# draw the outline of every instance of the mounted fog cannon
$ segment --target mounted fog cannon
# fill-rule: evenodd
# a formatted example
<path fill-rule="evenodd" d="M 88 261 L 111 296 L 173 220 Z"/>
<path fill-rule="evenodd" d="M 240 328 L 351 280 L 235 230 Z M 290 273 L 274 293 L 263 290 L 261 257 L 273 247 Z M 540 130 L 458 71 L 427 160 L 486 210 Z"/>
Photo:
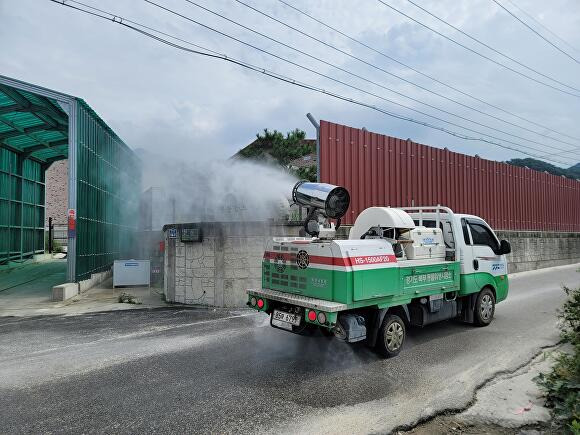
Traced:
<path fill-rule="evenodd" d="M 345 188 L 324 183 L 319 183 L 300 181 L 294 187 L 292 193 L 292 198 L 295 203 L 304 206 L 308 207 L 308 215 L 304 223 L 304 228 L 307 234 L 314 236 L 320 236 L 326 238 L 331 238 L 335 236 L 335 231 L 340 225 L 340 220 L 347 211 L 350 204 L 350 196 L 348 192 Z M 336 225 L 322 221 L 326 219 L 337 219 Z"/>
<path fill-rule="evenodd" d="M 350 343 L 364 341 L 385 357 L 396 356 L 403 347 L 407 329 L 412 326 L 422 327 L 441 320 L 457 318 L 481 327 L 492 322 L 496 304 L 507 297 L 508 287 L 506 254 L 510 252 L 510 244 L 504 240 L 500 242 L 488 224 L 478 216 L 454 214 L 450 208 L 439 206 L 405 207 L 400 208 L 372 207 L 361 212 L 350 231 L 349 240 L 335 240 L 336 230 L 349 207 L 350 195 L 345 188 L 323 183 L 298 182 L 292 190 L 293 202 L 308 208 L 308 216 L 304 223 L 305 232 L 314 237 L 274 237 L 267 245 L 262 264 L 262 288 L 247 290 L 249 306 L 270 316 L 270 326 L 306 336 L 316 331 Z M 336 226 L 329 219 L 336 219 Z"/>

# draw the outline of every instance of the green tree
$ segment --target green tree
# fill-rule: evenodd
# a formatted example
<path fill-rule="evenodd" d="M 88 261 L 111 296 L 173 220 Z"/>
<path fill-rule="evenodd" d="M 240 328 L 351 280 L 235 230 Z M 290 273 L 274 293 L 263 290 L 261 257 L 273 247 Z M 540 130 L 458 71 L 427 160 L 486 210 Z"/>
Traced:
<path fill-rule="evenodd" d="M 282 167 L 287 168 L 291 160 L 316 152 L 316 145 L 305 141 L 306 133 L 299 129 L 295 129 L 285 134 L 275 130 L 264 129 L 262 133 L 258 133 L 254 142 L 238 152 L 243 157 L 259 160 L 265 159 L 267 155 L 271 155 Z M 292 172 L 300 179 L 306 179 L 310 181 L 316 181 L 316 166 L 302 167 Z"/>
<path fill-rule="evenodd" d="M 305 167 L 299 168 L 296 170 L 296 174 L 298 178 L 302 180 L 306 180 L 314 182 L 317 181 L 317 170 L 316 166 L 308 166 L 310 167 Z"/>
<path fill-rule="evenodd" d="M 313 147 L 304 142 L 306 134 L 304 131 L 298 129 L 288 132 L 285 136 L 280 132 L 276 130 L 272 132 L 265 128 L 263 134 L 258 133 L 256 146 L 262 150 L 269 150 L 271 155 L 282 165 L 286 165 L 291 160 L 305 155 L 314 151 Z"/>

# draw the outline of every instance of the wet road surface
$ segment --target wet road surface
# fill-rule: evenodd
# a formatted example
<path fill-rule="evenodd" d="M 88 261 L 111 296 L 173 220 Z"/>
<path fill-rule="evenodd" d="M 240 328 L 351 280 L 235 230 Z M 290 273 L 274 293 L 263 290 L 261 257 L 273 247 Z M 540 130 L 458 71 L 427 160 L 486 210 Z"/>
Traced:
<path fill-rule="evenodd" d="M 526 363 L 543 348 L 559 341 L 555 312 L 564 300 L 561 284 L 580 285 L 578 265 L 516 275 L 511 280 L 509 299 L 497 306 L 494 323 L 485 329 L 450 321 L 408 331 L 406 346 L 397 358 L 384 360 L 361 344 L 351 345 L 321 336 L 301 337 L 271 328 L 265 315 L 246 311 L 233 312 L 171 309 L 113 312 L 64 317 L 0 318 L 0 433 L 71 432 L 75 433 L 148 432 L 242 433 L 263 432 L 288 433 L 355 433 L 386 432 L 446 409 L 460 409 L 470 401 L 477 387 L 499 372 L 511 371 Z"/>

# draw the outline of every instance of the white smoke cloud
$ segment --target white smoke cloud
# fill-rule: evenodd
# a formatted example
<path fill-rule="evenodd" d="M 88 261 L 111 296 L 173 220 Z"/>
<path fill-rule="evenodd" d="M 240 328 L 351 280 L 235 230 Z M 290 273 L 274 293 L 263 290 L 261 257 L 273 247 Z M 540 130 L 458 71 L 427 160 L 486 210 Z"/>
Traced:
<path fill-rule="evenodd" d="M 281 218 L 288 213 L 289 200 L 292 188 L 297 179 L 281 167 L 244 160 L 216 160 L 192 162 L 174 160 L 140 150 L 138 154 L 142 160 L 143 172 L 143 190 L 154 188 L 152 207 L 154 226 L 172 223 L 207 222 L 262 221 Z"/>

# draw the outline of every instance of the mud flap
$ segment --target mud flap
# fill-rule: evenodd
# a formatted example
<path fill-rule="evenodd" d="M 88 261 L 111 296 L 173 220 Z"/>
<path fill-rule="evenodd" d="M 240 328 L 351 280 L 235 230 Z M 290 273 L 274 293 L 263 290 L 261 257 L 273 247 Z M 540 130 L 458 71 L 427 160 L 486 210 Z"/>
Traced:
<path fill-rule="evenodd" d="M 474 312 L 476 301 L 477 301 L 478 293 L 474 293 L 462 299 L 460 319 L 465 322 L 470 323 L 474 323 Z"/>

